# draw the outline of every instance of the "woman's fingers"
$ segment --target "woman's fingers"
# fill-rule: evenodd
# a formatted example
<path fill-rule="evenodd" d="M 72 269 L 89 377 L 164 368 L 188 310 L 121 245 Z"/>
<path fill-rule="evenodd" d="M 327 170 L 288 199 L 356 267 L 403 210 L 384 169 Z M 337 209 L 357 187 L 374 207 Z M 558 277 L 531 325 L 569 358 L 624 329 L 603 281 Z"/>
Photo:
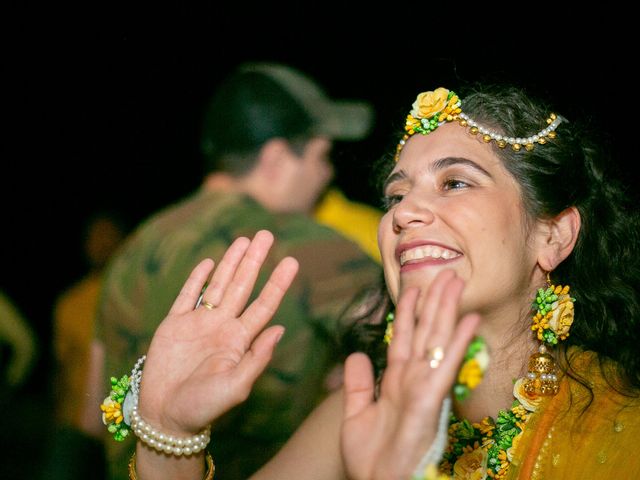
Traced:
<path fill-rule="evenodd" d="M 345 364 L 344 387 L 344 419 L 347 420 L 357 415 L 374 401 L 374 380 L 373 367 L 369 358 L 363 353 L 354 353 L 348 357 Z"/>
<path fill-rule="evenodd" d="M 228 286 L 232 280 L 237 269 L 251 243 L 249 239 L 245 237 L 238 237 L 230 246 L 226 251 L 221 261 L 220 260 L 206 289 L 202 299 L 215 307 L 219 305 Z"/>
<path fill-rule="evenodd" d="M 479 314 L 475 313 L 471 313 L 464 316 L 457 325 L 450 341 L 446 346 L 444 358 L 433 373 L 436 384 L 447 388 L 443 391 L 448 391 L 456 378 L 469 343 L 471 342 L 481 318 Z"/>
<path fill-rule="evenodd" d="M 449 343 L 453 331 L 458 320 L 459 301 L 464 287 L 464 281 L 455 275 L 444 279 L 444 286 L 438 292 L 439 296 L 432 297 L 429 303 L 423 305 L 423 310 L 420 314 L 413 347 L 415 356 L 427 355 L 433 358 L 435 367 L 442 359 L 443 348 Z M 426 312 L 434 312 L 429 314 Z"/>
<path fill-rule="evenodd" d="M 193 310 L 202 290 L 203 286 L 206 282 L 214 266 L 213 260 L 209 259 L 204 259 L 193 269 L 169 311 L 169 315 L 178 314 L 182 314 Z"/>
<path fill-rule="evenodd" d="M 401 294 L 396 310 L 393 325 L 393 338 L 388 350 L 387 356 L 389 366 L 395 362 L 407 360 L 411 353 L 411 345 L 413 337 L 415 318 L 415 307 L 420 292 L 418 288 L 411 288 Z"/>
<path fill-rule="evenodd" d="M 270 277 L 257 298 L 250 304 L 242 315 L 241 318 L 248 330 L 253 335 L 257 334 L 272 317 L 275 313 L 298 271 L 299 266 L 298 261 L 291 257 L 286 257 L 280 261 L 270 276 Z"/>
<path fill-rule="evenodd" d="M 250 350 L 244 355 L 238 364 L 233 374 L 234 382 L 242 387 L 237 391 L 240 396 L 239 401 L 243 401 L 248 395 L 252 387 L 259 375 L 263 372 L 271 358 L 276 345 L 285 331 L 284 327 L 277 325 L 268 328 L 260 333 L 253 343 Z"/>
<path fill-rule="evenodd" d="M 222 299 L 218 306 L 230 311 L 235 316 L 239 316 L 244 309 L 255 284 L 259 271 L 265 260 L 273 243 L 274 238 L 271 232 L 264 230 L 257 232 L 247 249 L 230 283 L 223 294 Z"/>
<path fill-rule="evenodd" d="M 455 378 L 468 344 L 479 321 L 479 314 L 469 314 L 459 321 L 459 306 L 465 282 L 451 271 L 443 271 L 436 277 L 421 309 L 416 322 L 415 306 L 417 302 L 417 294 L 408 290 L 400 297 L 394 323 L 393 339 L 389 348 L 387 371 L 385 376 L 401 374 L 409 371 L 408 366 L 413 362 L 426 363 L 427 371 L 422 370 L 428 377 L 432 377 L 436 388 L 443 386 L 443 395 Z M 383 381 L 383 388 L 388 382 Z"/>
<path fill-rule="evenodd" d="M 431 328 L 435 317 L 439 307 L 440 300 L 442 293 L 449 281 L 455 277 L 455 271 L 448 269 L 439 272 L 435 277 L 430 287 L 426 293 L 423 303 L 422 312 L 415 312 L 416 316 L 423 319 L 422 325 L 416 332 L 415 345 L 424 345 L 431 332 Z M 425 350 L 422 350 L 418 353 L 423 354 Z"/>

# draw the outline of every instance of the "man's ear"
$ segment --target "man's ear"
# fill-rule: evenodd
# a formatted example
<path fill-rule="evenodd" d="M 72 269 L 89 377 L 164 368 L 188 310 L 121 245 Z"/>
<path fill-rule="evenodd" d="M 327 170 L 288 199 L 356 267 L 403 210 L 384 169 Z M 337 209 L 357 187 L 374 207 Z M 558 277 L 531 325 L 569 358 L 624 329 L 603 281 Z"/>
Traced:
<path fill-rule="evenodd" d="M 553 271 L 561 262 L 567 258 L 574 249 L 579 233 L 581 226 L 581 217 L 576 207 L 569 207 L 555 217 L 550 219 L 538 220 L 537 229 L 537 239 L 538 263 L 543 270 L 549 272 Z"/>
<path fill-rule="evenodd" d="M 258 170 L 270 180 L 275 180 L 283 171 L 290 156 L 290 148 L 288 142 L 280 138 L 275 138 L 268 141 L 261 147 L 256 164 L 256 170 Z"/>

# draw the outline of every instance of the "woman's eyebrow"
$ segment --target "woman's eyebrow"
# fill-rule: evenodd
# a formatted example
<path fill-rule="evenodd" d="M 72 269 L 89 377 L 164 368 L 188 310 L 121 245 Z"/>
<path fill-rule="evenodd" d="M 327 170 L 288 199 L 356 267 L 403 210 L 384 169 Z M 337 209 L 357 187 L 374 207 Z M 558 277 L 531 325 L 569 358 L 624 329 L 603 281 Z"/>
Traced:
<path fill-rule="evenodd" d="M 396 172 L 395 172 L 388 177 L 385 181 L 383 185 L 382 191 L 384 192 L 391 183 L 404 179 L 407 177 L 406 173 L 404 170 L 400 170 Z"/>
<path fill-rule="evenodd" d="M 473 168 L 475 170 L 491 179 L 493 179 L 491 174 L 477 163 L 465 157 L 445 157 L 434 161 L 430 166 L 429 169 L 433 172 L 455 165 L 461 165 Z M 389 185 L 397 181 L 403 180 L 407 178 L 407 174 L 404 170 L 400 170 L 391 174 L 386 180 L 383 185 L 383 191 L 385 191 Z"/>
<path fill-rule="evenodd" d="M 475 162 L 467 158 L 461 157 L 446 157 L 434 161 L 429 168 L 434 172 L 455 165 L 462 165 L 470 167 L 476 170 L 480 173 L 486 176 L 491 179 L 493 179 L 492 175 L 485 169 Z"/>

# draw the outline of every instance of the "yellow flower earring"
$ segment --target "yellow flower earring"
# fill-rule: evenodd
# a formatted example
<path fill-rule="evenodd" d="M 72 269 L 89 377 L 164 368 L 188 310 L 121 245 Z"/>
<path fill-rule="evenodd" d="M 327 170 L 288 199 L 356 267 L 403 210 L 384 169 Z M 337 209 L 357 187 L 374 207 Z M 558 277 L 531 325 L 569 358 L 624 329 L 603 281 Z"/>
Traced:
<path fill-rule="evenodd" d="M 547 289 L 539 288 L 535 300 L 532 306 L 536 312 L 533 318 L 532 330 L 537 332 L 537 338 L 541 343 L 537 352 L 530 357 L 528 365 L 528 372 L 525 378 L 519 383 L 523 389 L 525 395 L 530 397 L 555 395 L 558 391 L 559 387 L 557 375 L 557 368 L 555 360 L 548 352 L 548 348 L 554 346 L 561 340 L 565 340 L 569 335 L 569 331 L 574 319 L 574 305 L 575 299 L 569 295 L 570 286 L 553 285 L 547 272 Z"/>

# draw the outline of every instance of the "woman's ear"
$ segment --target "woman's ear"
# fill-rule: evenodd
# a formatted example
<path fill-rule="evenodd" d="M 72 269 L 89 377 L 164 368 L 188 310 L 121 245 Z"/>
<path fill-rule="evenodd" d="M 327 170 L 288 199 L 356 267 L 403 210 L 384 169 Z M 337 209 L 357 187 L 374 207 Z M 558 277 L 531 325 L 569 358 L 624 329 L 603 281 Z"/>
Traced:
<path fill-rule="evenodd" d="M 567 258 L 574 249 L 579 233 L 581 226 L 581 217 L 576 207 L 569 207 L 556 216 L 550 219 L 538 220 L 537 229 L 537 239 L 538 263 L 542 269 L 548 272 L 553 271 L 561 262 Z"/>

